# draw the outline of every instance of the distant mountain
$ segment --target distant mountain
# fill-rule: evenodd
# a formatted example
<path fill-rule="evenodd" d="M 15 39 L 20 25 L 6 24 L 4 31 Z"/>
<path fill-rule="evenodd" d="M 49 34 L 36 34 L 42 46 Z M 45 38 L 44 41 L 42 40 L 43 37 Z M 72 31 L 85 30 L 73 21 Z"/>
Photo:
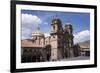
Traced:
<path fill-rule="evenodd" d="M 77 43 L 81 46 L 79 47 L 86 48 L 90 48 L 90 40 L 88 40 L 83 42 Z"/>

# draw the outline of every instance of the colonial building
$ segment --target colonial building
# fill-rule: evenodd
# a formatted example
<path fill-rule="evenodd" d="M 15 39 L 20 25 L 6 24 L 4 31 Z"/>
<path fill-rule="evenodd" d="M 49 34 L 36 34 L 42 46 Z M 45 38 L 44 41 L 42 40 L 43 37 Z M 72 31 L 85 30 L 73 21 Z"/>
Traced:
<path fill-rule="evenodd" d="M 74 56 L 73 43 L 73 28 L 71 24 L 69 23 L 67 23 L 64 27 L 63 29 L 62 25 L 62 21 L 57 17 L 56 17 L 52 19 L 51 25 L 50 23 L 52 29 L 51 30 L 50 36 L 46 37 L 45 37 L 43 33 L 42 34 L 39 27 L 37 27 L 36 31 L 32 33 L 32 38 L 30 39 L 23 40 L 21 41 L 22 55 L 21 53 L 22 57 L 21 55 L 22 62 L 37 62 L 52 61 L 57 61 L 61 60 L 65 58 L 73 57 Z"/>
<path fill-rule="evenodd" d="M 79 44 L 80 48 L 80 55 L 83 56 L 90 56 L 90 44 L 89 46 L 90 42 L 89 44 L 87 43 L 83 45 L 81 44 Z"/>

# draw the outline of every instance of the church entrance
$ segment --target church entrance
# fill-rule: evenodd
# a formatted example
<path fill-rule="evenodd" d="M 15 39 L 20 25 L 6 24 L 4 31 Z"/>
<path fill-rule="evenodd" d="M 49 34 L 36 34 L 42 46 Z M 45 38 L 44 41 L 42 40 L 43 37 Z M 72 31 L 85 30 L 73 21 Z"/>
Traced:
<path fill-rule="evenodd" d="M 50 61 L 51 57 L 51 45 L 47 45 L 46 48 L 46 57 L 47 61 Z"/>

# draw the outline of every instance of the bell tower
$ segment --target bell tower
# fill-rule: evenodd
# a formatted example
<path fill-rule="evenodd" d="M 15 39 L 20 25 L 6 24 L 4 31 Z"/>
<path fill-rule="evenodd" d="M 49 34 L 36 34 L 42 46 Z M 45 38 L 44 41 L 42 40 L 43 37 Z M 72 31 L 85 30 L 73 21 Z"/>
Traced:
<path fill-rule="evenodd" d="M 52 26 L 52 33 L 57 33 L 60 32 L 58 33 L 62 32 L 63 27 L 62 29 L 62 23 L 60 19 L 56 16 L 56 17 L 53 18 L 51 26 Z"/>
<path fill-rule="evenodd" d="M 73 42 L 73 37 L 74 39 L 73 34 L 73 29 L 71 23 L 66 23 L 64 29 L 64 40 L 65 38 L 64 43 L 64 49 L 65 57 L 64 55 L 65 58 L 70 57 L 74 56 L 73 55 L 73 48 L 72 50 Z"/>
<path fill-rule="evenodd" d="M 63 54 L 63 32 L 62 23 L 60 19 L 56 16 L 57 17 L 54 17 L 52 21 L 51 26 L 52 29 L 50 34 L 51 36 L 51 46 L 52 44 L 51 48 L 52 46 L 51 53 L 51 60 L 55 60 L 54 61 L 61 59 L 63 56 L 62 52 Z"/>
<path fill-rule="evenodd" d="M 67 40 L 69 40 L 69 43 L 71 47 L 73 44 L 73 29 L 71 23 L 66 23 L 64 30 L 64 32 L 67 37 L 66 41 Z"/>

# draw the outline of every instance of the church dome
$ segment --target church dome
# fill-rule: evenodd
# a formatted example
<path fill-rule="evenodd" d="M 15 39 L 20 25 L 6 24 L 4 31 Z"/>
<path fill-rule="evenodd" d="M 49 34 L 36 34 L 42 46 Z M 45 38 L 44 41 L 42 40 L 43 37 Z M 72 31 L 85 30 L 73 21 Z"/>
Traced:
<path fill-rule="evenodd" d="M 44 36 L 44 34 L 40 31 L 39 27 L 35 32 L 32 33 L 32 36 Z"/>
<path fill-rule="evenodd" d="M 67 23 L 66 22 L 65 27 L 69 28 L 73 28 L 72 27 L 71 23 Z"/>
<path fill-rule="evenodd" d="M 57 23 L 61 24 L 61 20 L 57 17 L 54 17 L 52 21 L 52 23 Z"/>
<path fill-rule="evenodd" d="M 44 36 L 44 34 L 39 31 L 36 31 L 32 33 L 32 36 Z"/>

